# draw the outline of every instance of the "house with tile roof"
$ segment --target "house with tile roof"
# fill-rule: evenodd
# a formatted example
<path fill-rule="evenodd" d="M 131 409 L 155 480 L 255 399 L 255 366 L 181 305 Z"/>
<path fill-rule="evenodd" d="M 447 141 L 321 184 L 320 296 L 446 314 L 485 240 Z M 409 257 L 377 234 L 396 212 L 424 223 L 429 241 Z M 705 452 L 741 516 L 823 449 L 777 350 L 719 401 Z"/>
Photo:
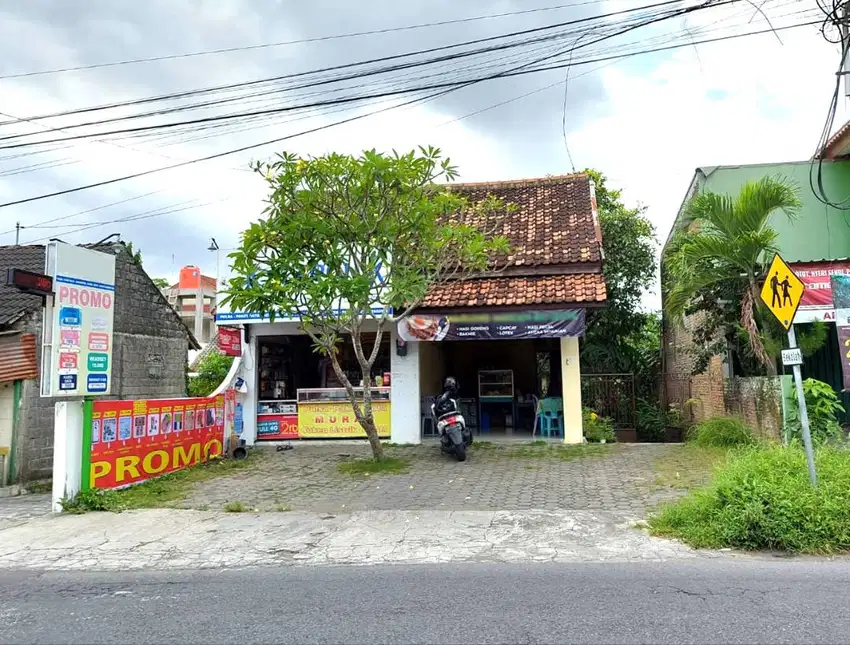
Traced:
<path fill-rule="evenodd" d="M 0 273 L 4 276 L 0 289 L 0 466 L 0 485 L 49 478 L 52 472 L 54 399 L 41 397 L 39 385 L 43 320 L 43 302 L 41 296 L 24 293 L 4 281 L 9 268 L 44 274 L 46 248 L 40 245 L 0 246 Z M 116 255 L 116 291 L 114 308 L 112 388 L 111 398 L 166 397 L 186 396 L 187 349 L 199 349 L 198 343 L 139 264 L 132 257 L 122 242 L 93 245 L 88 248 Z"/>
<path fill-rule="evenodd" d="M 571 444 L 583 441 L 579 356 L 579 339 L 584 331 L 586 311 L 606 305 L 606 288 L 602 273 L 603 251 L 593 183 L 587 175 L 577 174 L 533 179 L 451 185 L 474 203 L 492 195 L 516 207 L 496 230 L 510 240 L 510 255 L 496 262 L 500 269 L 431 287 L 420 307 L 388 334 L 379 350 L 375 373 L 384 411 L 378 423 L 380 435 L 397 443 L 418 443 L 434 430 L 429 423 L 428 400 L 440 393 L 445 376 L 458 378 L 464 416 L 478 434 L 501 433 L 532 436 L 542 431 L 536 421 L 537 401 L 551 398 L 556 422 L 543 431 Z M 269 321 L 248 313 L 218 310 L 218 325 L 241 325 L 244 330 L 243 355 L 235 372 L 245 382 L 248 394 L 242 398 L 245 442 L 319 438 L 362 437 L 350 423 L 343 427 L 341 420 L 350 418 L 350 407 L 331 370 L 315 354 L 297 321 Z M 355 361 L 350 377 L 360 379 Z M 323 414 L 310 414 L 321 407 Z"/>

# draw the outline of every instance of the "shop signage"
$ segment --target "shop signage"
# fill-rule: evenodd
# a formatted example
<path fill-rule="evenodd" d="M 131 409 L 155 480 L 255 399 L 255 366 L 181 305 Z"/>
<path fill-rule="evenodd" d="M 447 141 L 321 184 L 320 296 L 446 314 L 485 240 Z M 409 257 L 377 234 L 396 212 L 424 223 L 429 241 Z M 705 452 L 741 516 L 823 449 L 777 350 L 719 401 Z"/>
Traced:
<path fill-rule="evenodd" d="M 547 310 L 503 313 L 417 314 L 402 319 L 398 324 L 398 335 L 405 341 L 479 340 L 492 339 L 519 339 L 552 338 L 581 336 L 585 330 L 585 309 L 571 309 L 569 310 Z"/>
<path fill-rule="evenodd" d="M 366 434 L 356 419 L 350 402 L 328 403 L 298 403 L 298 437 L 302 439 L 341 438 L 366 438 Z M 379 437 L 384 438 L 390 438 L 390 431 L 391 403 L 387 401 L 372 401 L 373 414 Z"/>
<path fill-rule="evenodd" d="M 840 275 L 833 274 L 831 278 L 831 289 L 835 313 L 835 318 L 841 361 L 843 380 L 843 391 L 850 391 L 850 275 Z"/>
<path fill-rule="evenodd" d="M 89 487 L 102 489 L 126 486 L 203 462 L 223 453 L 225 397 L 236 397 L 230 393 L 213 398 L 157 399 L 151 400 L 94 401 L 92 409 Z"/>
<path fill-rule="evenodd" d="M 241 340 L 241 329 L 221 327 L 218 330 L 218 346 L 224 355 L 238 357 L 242 355 Z"/>
<path fill-rule="evenodd" d="M 295 414 L 287 415 L 263 415 L 258 418 L 257 427 L 257 440 L 293 440 L 299 438 L 298 425 L 298 416 Z"/>
<path fill-rule="evenodd" d="M 53 294 L 53 279 L 49 276 L 19 269 L 15 268 L 9 268 L 7 272 L 7 284 L 16 288 L 24 292 L 44 297 Z"/>
<path fill-rule="evenodd" d="M 78 397 L 86 395 L 108 395 L 111 390 L 111 381 L 115 284 L 115 259 L 113 255 L 67 244 L 54 242 L 47 247 L 47 273 L 53 277 L 55 296 L 46 303 L 43 341 L 44 373 L 47 377 L 42 379 L 42 396 L 55 397 Z"/>
<path fill-rule="evenodd" d="M 805 290 L 803 297 L 794 319 L 796 324 L 820 320 L 830 322 L 835 321 L 835 307 L 833 303 L 833 292 L 831 277 L 835 275 L 850 275 L 850 261 L 795 263 L 789 264 L 792 270 L 804 284 Z"/>

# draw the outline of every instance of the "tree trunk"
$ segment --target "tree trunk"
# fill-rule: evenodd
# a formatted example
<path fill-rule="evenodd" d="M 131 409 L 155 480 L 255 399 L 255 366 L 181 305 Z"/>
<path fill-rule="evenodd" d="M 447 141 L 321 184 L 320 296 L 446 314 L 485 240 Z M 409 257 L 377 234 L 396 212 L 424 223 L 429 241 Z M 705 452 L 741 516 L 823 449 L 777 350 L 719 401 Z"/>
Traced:
<path fill-rule="evenodd" d="M 741 324 L 748 333 L 750 350 L 751 352 L 764 366 L 768 376 L 776 376 L 777 372 L 776 367 L 775 360 L 768 355 L 762 342 L 755 317 L 755 308 L 759 296 L 757 283 L 751 278 L 749 288 L 745 291 L 741 306 Z"/>

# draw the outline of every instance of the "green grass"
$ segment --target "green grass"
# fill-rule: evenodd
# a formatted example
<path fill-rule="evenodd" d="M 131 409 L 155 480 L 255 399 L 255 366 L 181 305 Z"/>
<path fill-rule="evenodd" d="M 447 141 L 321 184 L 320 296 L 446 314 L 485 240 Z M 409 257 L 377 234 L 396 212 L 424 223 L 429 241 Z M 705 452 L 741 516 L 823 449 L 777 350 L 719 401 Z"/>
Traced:
<path fill-rule="evenodd" d="M 724 448 L 728 448 L 751 445 L 755 443 L 752 431 L 742 420 L 732 417 L 717 417 L 705 421 L 693 427 L 688 433 L 688 441 L 700 446 L 706 447 L 710 446 Z"/>
<path fill-rule="evenodd" d="M 687 490 L 706 483 L 714 469 L 727 459 L 728 449 L 713 447 L 705 447 L 688 443 L 680 446 L 671 446 L 662 455 L 653 461 L 652 468 L 655 476 L 654 485 L 658 488 L 670 488 Z"/>
<path fill-rule="evenodd" d="M 574 445 L 554 444 L 544 441 L 537 441 L 532 443 L 506 448 L 506 456 L 518 459 L 551 459 L 565 461 L 590 457 L 596 457 L 613 453 L 617 448 L 616 444 L 586 444 Z"/>
<path fill-rule="evenodd" d="M 259 453 L 249 452 L 249 456 L 246 460 L 218 459 L 174 472 L 122 490 L 102 490 L 94 489 L 80 493 L 73 500 L 62 500 L 63 510 L 68 513 L 78 514 L 93 511 L 119 512 L 132 509 L 175 507 L 189 495 L 196 483 L 231 474 L 238 471 L 255 467 L 260 460 Z"/>
<path fill-rule="evenodd" d="M 26 491 L 31 494 L 41 494 L 48 493 L 52 491 L 52 482 L 48 480 L 43 480 L 29 483 L 26 487 Z"/>
<path fill-rule="evenodd" d="M 224 511 L 230 513 L 239 513 L 246 512 L 246 509 L 242 502 L 237 501 L 233 501 L 225 504 L 223 508 Z"/>
<path fill-rule="evenodd" d="M 405 459 L 393 457 L 385 457 L 380 460 L 362 458 L 343 461 L 338 466 L 338 471 L 344 474 L 368 476 L 376 474 L 392 474 L 407 473 L 409 466 L 409 461 Z"/>
<path fill-rule="evenodd" d="M 709 484 L 693 491 L 680 501 L 665 506 L 648 521 L 654 535 L 678 538 L 697 548 L 733 548 L 747 550 L 776 550 L 794 553 L 829 554 L 850 552 L 850 451 L 824 447 L 817 451 L 815 460 L 820 484 L 815 489 L 809 482 L 804 452 L 800 448 L 770 445 L 744 448 L 731 453 L 729 460 L 719 468 Z"/>

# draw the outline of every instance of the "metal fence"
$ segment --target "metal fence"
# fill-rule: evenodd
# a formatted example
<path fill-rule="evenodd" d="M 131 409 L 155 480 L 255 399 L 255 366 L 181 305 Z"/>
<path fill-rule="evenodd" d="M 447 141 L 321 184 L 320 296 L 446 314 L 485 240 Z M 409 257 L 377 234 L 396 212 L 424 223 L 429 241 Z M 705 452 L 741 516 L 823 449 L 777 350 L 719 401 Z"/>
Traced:
<path fill-rule="evenodd" d="M 582 401 L 583 406 L 592 409 L 598 414 L 612 419 L 616 428 L 634 428 L 636 419 L 635 375 L 631 374 L 582 374 L 581 379 Z"/>

